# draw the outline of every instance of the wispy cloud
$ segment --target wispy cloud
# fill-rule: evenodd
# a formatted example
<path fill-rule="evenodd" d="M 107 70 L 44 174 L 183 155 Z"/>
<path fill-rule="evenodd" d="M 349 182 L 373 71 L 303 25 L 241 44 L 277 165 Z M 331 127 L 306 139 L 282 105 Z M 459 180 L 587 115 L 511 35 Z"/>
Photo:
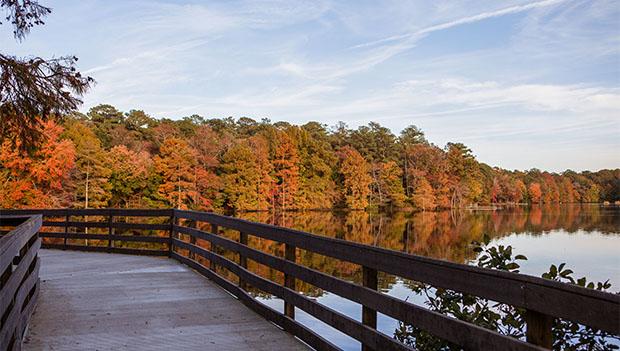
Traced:
<path fill-rule="evenodd" d="M 157 117 L 177 118 L 196 113 L 211 117 L 245 116 L 303 123 L 311 119 L 330 124 L 342 119 L 353 127 L 376 119 L 398 132 L 410 123 L 423 127 L 431 141 L 440 145 L 453 140 L 466 141 L 484 162 L 507 167 L 578 168 L 617 167 L 620 156 L 609 150 L 619 150 L 620 110 L 618 80 L 620 73 L 620 7 L 614 0 L 577 0 L 435 1 L 413 0 L 409 1 L 355 2 L 284 0 L 263 1 L 237 0 L 224 2 L 173 0 L 110 2 L 96 0 L 74 3 L 50 0 L 54 11 L 43 30 L 37 28 L 23 44 L 16 44 L 8 33 L 0 38 L 0 45 L 9 52 L 47 56 L 74 54 L 80 57 L 80 68 L 99 82 L 85 98 L 84 110 L 99 103 L 110 103 L 125 111 L 137 107 Z M 532 151 L 526 158 L 523 149 Z"/>
<path fill-rule="evenodd" d="M 382 39 L 356 45 L 352 48 L 362 48 L 401 40 L 414 41 L 421 39 L 422 37 L 434 32 L 443 30 L 462 25 L 473 23 L 491 18 L 527 11 L 533 9 L 556 5 L 567 0 L 544 0 L 521 5 L 511 6 L 497 10 L 484 12 L 450 21 L 434 25 L 404 34 L 392 36 Z"/>

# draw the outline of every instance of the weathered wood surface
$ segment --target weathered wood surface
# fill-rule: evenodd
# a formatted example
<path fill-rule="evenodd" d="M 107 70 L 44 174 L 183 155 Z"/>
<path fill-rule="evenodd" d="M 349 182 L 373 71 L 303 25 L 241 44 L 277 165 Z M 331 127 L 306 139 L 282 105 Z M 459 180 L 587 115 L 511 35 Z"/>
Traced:
<path fill-rule="evenodd" d="M 357 340 L 368 350 L 410 349 L 375 328 L 377 312 L 418 327 L 436 336 L 468 349 L 537 350 L 547 349 L 552 341 L 552 325 L 554 318 L 564 318 L 616 334 L 620 332 L 620 296 L 535 277 L 446 262 L 284 228 L 209 213 L 179 210 L 134 210 L 110 209 L 82 210 L 64 209 L 60 210 L 7 210 L 7 215 L 42 214 L 44 229 L 55 228 L 53 232 L 44 231 L 39 235 L 45 240 L 42 247 L 69 250 L 100 251 L 142 255 L 166 255 L 192 268 L 232 294 L 250 309 L 319 350 L 338 350 L 336 346 L 294 319 L 295 309 L 300 309 Z M 377 291 L 376 282 L 378 271 L 523 308 L 527 310 L 527 342 L 509 337 L 467 322 L 446 316 Z M 363 285 L 354 284 L 298 264 L 295 258 L 298 249 L 362 265 L 364 273 Z M 325 306 L 294 291 L 295 280 L 303 281 L 362 305 L 362 322 Z M 277 257 L 248 246 L 248 235 L 282 243 L 285 248 L 284 257 Z M 244 290 L 249 286 L 281 298 L 285 303 L 285 314 L 259 303 Z M 284 273 L 285 285 L 266 279 L 247 269 L 247 258 Z M 149 213 L 160 218 L 156 223 L 128 223 L 126 218 L 116 222 L 113 217 L 148 217 Z M 238 284 L 221 277 L 221 267 L 238 277 Z M 239 242 L 220 235 L 225 230 L 239 231 Z M 107 246 L 83 240 L 83 245 L 73 239 L 94 239 L 107 241 Z M 85 227 L 108 228 L 107 232 L 86 233 Z M 126 242 L 149 242 L 148 249 L 138 248 Z M 239 259 L 232 259 L 225 254 L 227 250 L 236 253 Z M 197 239 L 209 242 L 208 247 L 197 246 Z M 121 236 L 114 229 L 131 229 Z M 64 222 L 51 220 L 65 217 Z M 58 238 L 65 240 L 61 245 Z"/>
<path fill-rule="evenodd" d="M 250 310 L 215 284 L 172 259 L 100 253 L 90 253 L 50 250 L 41 250 L 41 291 L 37 307 L 23 345 L 24 350 L 176 350 L 306 350 L 307 346 Z"/>
<path fill-rule="evenodd" d="M 22 218 L 21 223 L 19 219 L 0 216 L 0 225 L 16 226 L 0 238 L 0 314 L 1 318 L 0 325 L 0 350 L 10 350 L 19 351 L 24 331 L 37 301 L 40 285 L 39 280 L 40 260 L 37 255 L 42 242 L 37 234 L 41 226 L 42 220 L 41 216 L 32 216 L 28 218 Z"/>

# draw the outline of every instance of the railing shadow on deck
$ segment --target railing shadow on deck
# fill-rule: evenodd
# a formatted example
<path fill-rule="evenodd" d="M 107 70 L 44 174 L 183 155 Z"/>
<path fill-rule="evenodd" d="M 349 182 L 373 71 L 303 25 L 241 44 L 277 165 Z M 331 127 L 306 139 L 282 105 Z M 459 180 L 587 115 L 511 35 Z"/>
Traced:
<path fill-rule="evenodd" d="M 620 334 L 620 296 L 530 276 L 452 263 L 293 230 L 210 213 L 180 210 L 104 209 L 60 209 L 56 210 L 0 210 L 2 216 L 36 215 L 27 220 L 36 228 L 37 224 L 57 230 L 39 232 L 45 248 L 167 256 L 187 265 L 224 288 L 250 308 L 318 350 L 339 349 L 331 342 L 295 320 L 295 307 L 359 341 L 364 350 L 408 350 L 408 346 L 377 330 L 377 312 L 422 329 L 451 343 L 473 350 L 542 350 L 551 348 L 554 318 L 563 318 L 614 334 Z M 519 340 L 427 309 L 377 291 L 378 271 L 526 309 L 527 339 Z M 361 265 L 363 274 L 362 285 L 355 284 L 296 263 L 298 249 Z M 362 322 L 323 305 L 295 291 L 295 283 L 297 279 L 362 305 Z M 3 268 L 14 253 L 28 265 L 28 271 L 38 272 L 38 259 L 28 258 L 29 252 L 36 251 L 41 243 L 37 236 L 25 235 L 16 245 L 21 251 L 1 252 Z M 284 247 L 283 257 L 275 256 L 248 246 L 248 235 L 281 243 Z M 284 314 L 259 302 L 248 291 L 249 286 L 285 300 Z M 284 284 L 278 284 L 248 269 L 248 259 L 284 273 Z M 157 223 L 131 223 L 126 220 L 131 217 L 146 217 Z M 223 228 L 238 232 L 237 241 L 220 235 Z M 222 275 L 222 268 L 238 278 L 233 282 Z M 225 256 L 221 250 L 227 250 L 236 254 L 235 260 Z M 4 311 L 6 293 L 3 274 L 2 306 Z M 37 285 L 26 289 L 36 297 Z M 155 236 L 136 235 L 145 232 L 160 232 Z M 197 244 L 197 239 L 209 243 L 206 248 Z M 1 239 L 13 236 L 21 226 Z M 8 219 L 0 218 L 0 229 Z M 88 228 L 97 228 L 95 233 L 88 233 Z M 82 232 L 70 232 L 70 227 Z"/>

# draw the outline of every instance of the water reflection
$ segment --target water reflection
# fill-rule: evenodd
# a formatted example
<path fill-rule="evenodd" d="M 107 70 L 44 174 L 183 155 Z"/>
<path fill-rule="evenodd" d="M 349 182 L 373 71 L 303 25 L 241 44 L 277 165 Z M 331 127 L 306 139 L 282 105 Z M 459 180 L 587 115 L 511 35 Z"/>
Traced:
<path fill-rule="evenodd" d="M 495 241 L 510 245 L 512 238 L 523 235 L 538 237 L 542 234 L 559 232 L 563 234 L 579 233 L 585 235 L 592 232 L 604 236 L 611 236 L 612 243 L 618 244 L 620 229 L 620 206 L 580 205 L 555 205 L 526 207 L 516 206 L 493 211 L 479 211 L 407 213 L 399 212 L 393 214 L 360 211 L 346 212 L 245 213 L 237 215 L 245 219 L 293 228 L 312 233 L 410 253 L 465 264 L 477 257 L 470 247 L 470 242 L 482 240 L 486 234 Z M 347 280 L 359 282 L 361 278 L 361 267 L 357 265 L 298 249 L 298 263 Z M 251 236 L 250 246 L 279 256 L 283 255 L 284 245 Z M 250 269 L 264 277 L 280 282 L 283 278 L 280 273 L 267 267 L 251 262 Z M 313 296 L 321 296 L 321 290 L 298 281 L 300 291 Z M 387 292 L 395 282 L 395 277 L 382 276 L 380 280 L 380 288 Z M 531 273 L 538 275 L 549 266 L 541 266 Z M 570 262 L 572 257 L 557 257 L 558 260 Z M 583 252 L 582 255 L 596 255 L 596 252 Z M 547 244 L 554 240 L 544 239 Z M 229 233 L 233 238 L 237 234 Z"/>
<path fill-rule="evenodd" d="M 246 219 L 293 228 L 317 234 L 460 263 L 468 263 L 477 257 L 469 244 L 488 235 L 494 244 L 512 245 L 516 251 L 530 257 L 520 266 L 523 273 L 539 276 L 553 263 L 567 262 L 577 276 L 588 276 L 589 280 L 600 281 L 611 279 L 613 292 L 620 290 L 620 206 L 579 205 L 548 205 L 531 207 L 514 207 L 493 211 L 478 211 L 418 213 L 324 212 L 256 213 L 245 213 L 238 216 Z M 361 266 L 298 249 L 297 262 L 312 268 L 349 281 L 361 283 Z M 296 289 L 320 303 L 360 321 L 361 305 L 297 280 Z M 297 309 L 297 320 L 307 326 L 345 350 L 360 350 L 359 342 Z M 423 306 L 426 298 L 413 292 L 411 281 L 380 273 L 379 288 L 387 294 Z M 249 246 L 283 257 L 285 247 L 279 243 L 250 236 Z M 249 260 L 249 270 L 282 284 L 284 276 L 279 272 Z M 377 329 L 390 336 L 398 326 L 398 321 L 379 313 Z M 261 302 L 283 312 L 283 301 L 256 290 L 250 290 Z M 233 231 L 225 231 L 224 235 L 236 240 L 239 234 Z M 228 272 L 221 269 L 220 274 L 228 275 L 229 279 L 236 279 Z M 232 253 L 223 253 L 233 259 L 239 259 Z"/>

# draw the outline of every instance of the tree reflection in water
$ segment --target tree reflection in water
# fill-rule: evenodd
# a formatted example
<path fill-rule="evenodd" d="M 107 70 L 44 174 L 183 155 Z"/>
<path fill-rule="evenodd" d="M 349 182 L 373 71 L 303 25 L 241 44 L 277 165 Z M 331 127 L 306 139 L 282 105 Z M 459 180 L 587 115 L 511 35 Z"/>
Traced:
<path fill-rule="evenodd" d="M 346 240 L 459 263 L 467 263 L 477 258 L 471 247 L 471 241 L 481 241 L 485 234 L 494 239 L 514 234 L 540 235 L 547 232 L 560 229 L 566 232 L 595 231 L 606 234 L 618 233 L 620 226 L 620 208 L 616 206 L 582 205 L 578 204 L 562 205 L 555 204 L 529 207 L 517 206 L 491 211 L 476 210 L 408 213 L 404 212 L 386 213 L 360 211 L 342 212 L 320 211 L 271 213 L 267 212 L 241 213 L 236 215 L 241 218 L 296 229 L 319 235 Z M 349 281 L 361 282 L 361 266 L 303 250 L 297 250 L 297 262 L 303 265 Z M 284 245 L 268 240 L 250 236 L 249 245 L 262 251 L 284 257 Z M 248 266 L 251 271 L 279 283 L 283 282 L 283 274 L 249 259 Z M 311 296 L 322 296 L 322 290 L 297 280 L 297 290 Z M 396 277 L 380 275 L 379 288 L 387 292 L 396 281 Z M 224 231 L 222 235 L 238 241 L 238 232 Z M 228 258 L 239 259 L 232 252 L 223 252 Z M 226 271 L 220 272 L 234 281 L 233 276 Z"/>

